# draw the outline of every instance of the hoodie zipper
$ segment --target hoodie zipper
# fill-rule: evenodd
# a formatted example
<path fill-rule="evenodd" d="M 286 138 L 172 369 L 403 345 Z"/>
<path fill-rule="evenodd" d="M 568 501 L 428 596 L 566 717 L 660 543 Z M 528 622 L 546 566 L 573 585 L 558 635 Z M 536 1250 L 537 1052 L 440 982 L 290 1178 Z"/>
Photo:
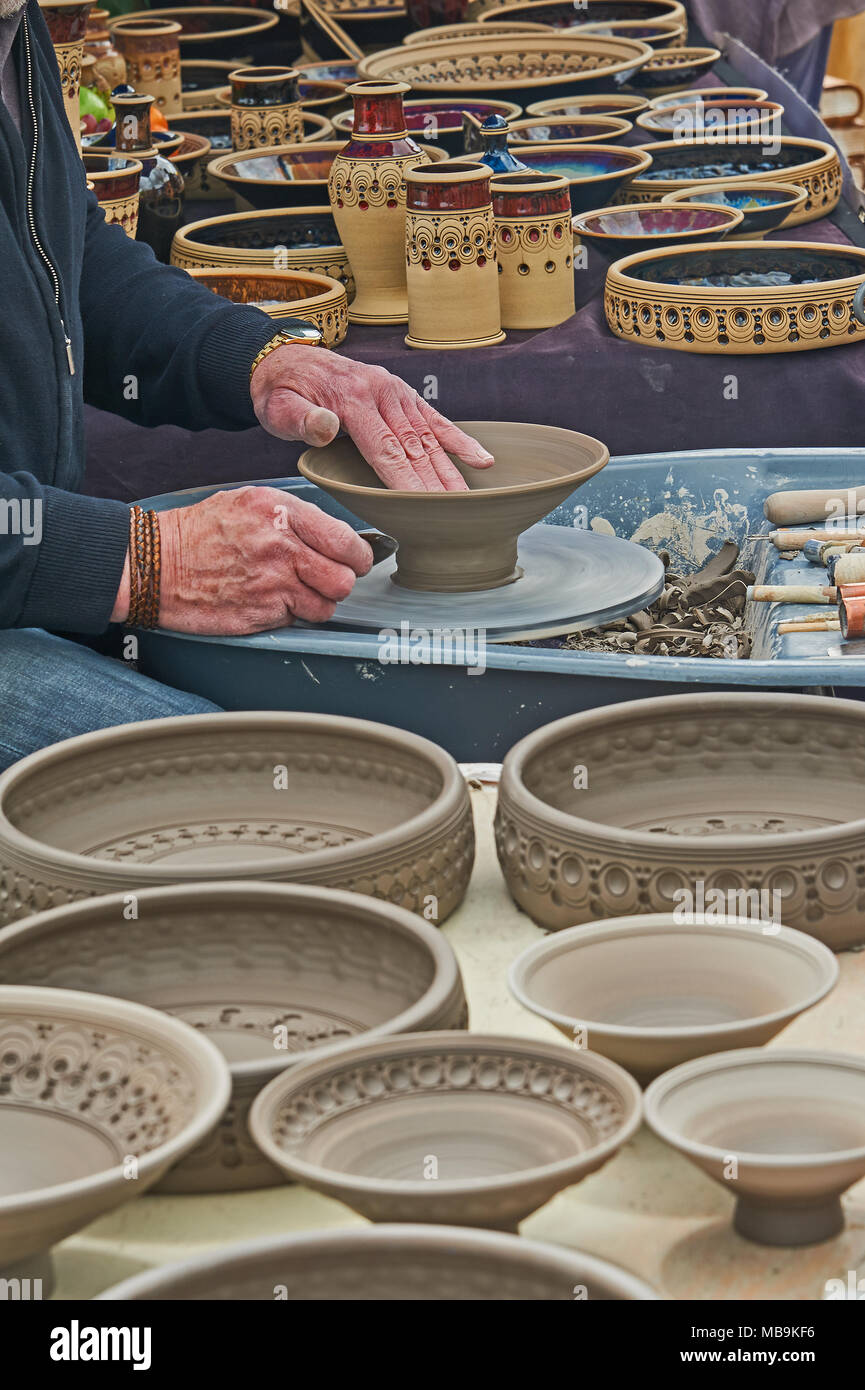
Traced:
<path fill-rule="evenodd" d="M 58 272 L 42 246 L 37 230 L 33 205 L 33 187 L 35 175 L 39 133 L 33 89 L 31 49 L 28 22 L 25 14 L 22 21 L 26 60 L 27 95 L 33 130 L 33 143 L 28 172 L 26 200 L 28 222 L 32 242 L 43 262 L 53 283 L 54 295 L 64 340 L 70 377 L 76 373 L 71 343 L 62 314 L 60 282 Z"/>

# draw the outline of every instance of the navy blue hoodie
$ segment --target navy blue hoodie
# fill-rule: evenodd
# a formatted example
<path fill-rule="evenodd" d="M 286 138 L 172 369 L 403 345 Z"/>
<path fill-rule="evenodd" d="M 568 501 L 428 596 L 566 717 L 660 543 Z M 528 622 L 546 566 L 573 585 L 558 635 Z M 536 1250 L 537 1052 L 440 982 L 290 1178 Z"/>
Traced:
<path fill-rule="evenodd" d="M 65 114 L 55 56 L 36 0 L 28 0 L 12 53 L 17 64 L 22 134 L 0 101 L 0 627 L 40 626 L 63 631 L 100 632 L 108 625 L 122 571 L 128 536 L 128 509 L 123 503 L 80 496 L 85 464 L 83 409 L 84 400 L 149 427 L 168 422 L 190 428 L 244 429 L 256 424 L 249 393 L 249 368 L 254 356 L 276 331 L 272 320 L 256 308 L 230 305 L 177 269 L 159 264 L 148 247 L 130 240 L 117 225 L 107 225 L 94 196 L 87 192 L 83 167 Z M 42 540 L 32 545 L 11 521 L 22 507 L 24 516 L 35 517 L 34 504 L 41 504 Z M 28 218 L 27 184 L 31 165 L 34 231 L 59 279 L 59 307 L 52 275 L 38 252 Z M 70 373 L 63 323 L 70 342 L 75 371 Z"/>

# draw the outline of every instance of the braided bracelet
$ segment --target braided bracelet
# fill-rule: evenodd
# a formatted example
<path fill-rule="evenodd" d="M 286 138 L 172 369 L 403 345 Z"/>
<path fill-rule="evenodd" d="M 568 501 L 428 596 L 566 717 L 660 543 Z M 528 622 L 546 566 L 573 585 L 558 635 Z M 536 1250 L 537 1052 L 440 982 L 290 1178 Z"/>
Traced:
<path fill-rule="evenodd" d="M 155 512 L 146 510 L 134 505 L 130 510 L 129 552 L 130 568 L 130 600 L 126 625 L 131 627 L 154 628 L 158 625 L 160 601 L 161 550 L 158 518 Z"/>

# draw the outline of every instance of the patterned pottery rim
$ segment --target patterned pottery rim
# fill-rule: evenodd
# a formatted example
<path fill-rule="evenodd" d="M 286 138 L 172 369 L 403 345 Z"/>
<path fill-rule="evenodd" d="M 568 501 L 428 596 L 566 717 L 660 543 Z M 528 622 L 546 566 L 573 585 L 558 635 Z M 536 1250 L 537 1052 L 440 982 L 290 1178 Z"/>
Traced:
<path fill-rule="evenodd" d="M 228 75 L 230 82 L 239 79 L 251 83 L 266 83 L 281 79 L 295 78 L 299 76 L 297 69 L 292 66 L 269 65 L 250 65 L 236 67 Z"/>
<path fill-rule="evenodd" d="M 255 260 L 243 261 L 244 256 L 263 258 L 262 262 L 272 267 L 275 243 L 271 246 L 259 248 L 244 248 L 194 241 L 194 234 L 200 229 L 215 224 L 230 223 L 236 225 L 242 222 L 268 217 L 332 216 L 330 209 L 319 205 L 306 205 L 283 209 L 274 209 L 227 214 L 216 218 L 202 219 L 184 226 L 175 235 L 172 246 L 172 257 L 176 248 L 184 255 L 200 257 L 212 253 L 220 253 L 219 264 L 258 267 Z M 295 250 L 306 255 L 327 254 L 329 259 L 345 253 L 334 224 L 335 241 L 311 247 L 286 248 L 289 255 Z"/>
<path fill-rule="evenodd" d="M 277 318 L 291 317 L 301 319 L 311 315 L 331 312 L 339 316 L 340 309 L 347 310 L 347 295 L 345 286 L 331 277 L 311 271 L 292 269 L 267 269 L 263 267 L 210 266 L 206 267 L 184 267 L 186 273 L 218 295 L 221 294 L 221 282 L 233 282 L 240 278 L 249 281 L 266 281 L 271 285 L 281 285 L 286 289 L 290 286 L 306 286 L 311 292 L 299 298 L 280 298 L 276 292 L 267 294 L 265 298 L 275 301 L 272 306 L 262 310 L 270 317 Z M 326 341 L 323 326 L 315 322 L 321 333 L 323 346 L 339 345 L 346 335 L 344 331 L 340 337 L 339 324 L 331 342 Z M 235 299 L 230 302 L 245 304 L 257 303 L 248 299 Z"/>
<path fill-rule="evenodd" d="M 633 35 L 652 46 L 662 48 L 675 45 L 677 39 L 685 41 L 687 33 L 687 24 L 673 17 L 651 20 L 621 19 L 612 19 L 604 21 L 593 21 L 579 25 L 579 32 L 605 33 L 625 37 Z M 654 32 L 647 34 L 641 31 L 649 30 Z"/>
<path fill-rule="evenodd" d="M 710 68 L 723 57 L 720 50 L 711 47 L 695 46 L 672 46 L 651 51 L 652 55 L 641 67 L 631 80 L 633 85 L 651 88 L 656 83 L 643 81 L 643 73 L 651 74 L 662 73 L 675 78 L 676 72 Z"/>
<path fill-rule="evenodd" d="M 118 155 L 113 152 L 107 152 L 84 150 L 81 155 L 87 174 L 87 178 L 95 184 L 112 181 L 118 178 L 126 178 L 134 175 L 139 177 L 143 170 L 143 166 L 140 161 L 130 155 Z M 121 169 L 111 169 L 107 167 L 109 161 L 118 162 L 124 160 L 126 165 Z M 106 167 L 92 168 L 91 161 L 105 161 Z"/>
<path fill-rule="evenodd" d="M 756 111 L 757 120 L 746 122 L 749 128 L 762 129 L 783 117 L 785 109 L 779 102 L 755 99 L 749 102 L 737 102 L 735 98 L 718 98 L 698 102 L 685 102 L 657 110 L 650 109 L 639 114 L 636 118 L 636 125 L 642 129 L 663 134 L 669 137 L 670 129 L 669 125 L 659 125 L 658 121 L 674 113 L 687 112 L 696 114 L 705 113 L 702 125 L 706 129 L 705 112 L 720 112 L 726 109 Z M 708 122 L 712 137 L 719 140 L 722 129 L 734 132 L 741 127 L 720 120 Z M 691 128 L 696 132 L 700 129 L 695 121 Z"/>
<path fill-rule="evenodd" d="M 562 119 L 589 119 L 608 115 L 615 117 L 619 113 L 632 123 L 636 114 L 649 108 L 650 103 L 646 97 L 622 93 L 609 95 L 581 96 L 553 99 L 530 103 L 525 109 L 528 117 L 543 119 L 547 117 L 558 117 Z M 603 102 L 608 109 L 592 113 L 590 108 Z M 563 107 L 568 108 L 577 107 L 577 114 L 557 109 Z"/>
<path fill-rule="evenodd" d="M 498 21 L 486 23 L 479 18 L 478 20 L 424 28 L 412 31 L 403 37 L 401 45 L 408 47 L 431 42 L 448 41 L 455 39 L 477 37 L 537 36 L 541 34 L 550 34 L 554 32 L 552 26 L 532 21 Z"/>
<path fill-rule="evenodd" d="M 508 140 L 509 148 L 523 151 L 541 143 L 547 146 L 605 142 L 616 143 L 618 138 L 627 134 L 634 127 L 632 122 L 621 118 L 601 116 L 586 116 L 584 117 L 563 117 L 546 122 L 542 119 L 531 117 L 509 122 L 509 134 L 515 138 Z M 560 139 L 548 139 L 543 141 L 523 140 L 519 139 L 519 132 L 549 124 L 578 124 L 601 126 L 601 134 L 565 136 Z"/>
<path fill-rule="evenodd" d="M 114 20 L 111 27 L 112 35 L 119 32 L 121 35 L 171 37 L 180 34 L 182 27 L 177 21 L 169 20 L 159 20 L 158 11 L 146 16 L 142 15 L 138 16 L 125 15 L 117 16 Z"/>
<path fill-rule="evenodd" d="M 799 164 L 778 166 L 779 181 L 787 183 L 794 182 L 792 174 L 805 179 L 841 163 L 835 146 L 830 143 L 803 137 L 781 136 L 776 140 L 782 147 L 798 146 L 806 152 L 813 151 L 813 157 L 802 160 Z M 637 175 L 629 186 L 629 193 L 652 194 L 652 201 L 662 197 L 665 192 L 681 191 L 687 186 L 698 192 L 704 182 L 718 182 L 718 176 L 714 175 L 709 179 L 675 177 L 675 169 L 670 169 L 668 178 L 643 180 Z M 709 151 L 723 143 L 711 140 L 668 140 L 632 147 L 650 152 L 654 161 L 663 150 L 690 148 Z M 755 182 L 774 182 L 772 172 L 763 171 L 727 176 L 723 181 L 731 185 Z M 729 141 L 740 150 L 764 148 L 766 141 L 758 135 Z"/>
<path fill-rule="evenodd" d="M 498 19 L 501 15 L 521 14 L 533 11 L 538 0 L 504 0 L 504 3 L 493 3 L 485 5 L 484 13 L 478 19 L 482 23 Z M 687 15 L 684 5 L 676 0 L 648 0 L 652 10 L 657 4 L 659 8 L 655 18 L 651 19 L 647 16 L 644 20 L 639 22 L 648 23 L 663 19 L 683 21 L 687 22 Z M 565 3 L 553 6 L 559 9 L 565 9 Z M 588 24 L 596 21 L 587 20 Z M 580 29 L 586 26 L 579 24 Z M 588 7 L 585 12 L 590 14 Z"/>
<path fill-rule="evenodd" d="M 245 39 L 262 34 L 278 25 L 277 14 L 268 15 L 250 7 L 228 6 L 215 6 L 211 7 L 194 5 L 187 7 L 173 7 L 160 10 L 158 14 L 178 18 L 181 28 L 179 40 L 182 53 L 185 45 L 199 45 L 213 40 L 230 38 Z M 183 19 L 217 14 L 223 16 L 245 16 L 248 22 L 244 25 L 223 29 L 209 29 L 202 33 L 186 33 L 183 29 Z M 123 20 L 140 19 L 152 19 L 153 11 L 140 11 L 127 15 L 114 17 L 109 22 L 109 32 L 113 32 L 117 24 Z"/>
<path fill-rule="evenodd" d="M 183 136 L 182 142 L 178 149 L 171 156 L 172 162 L 181 167 L 181 172 L 189 173 L 186 167 L 209 155 L 212 149 L 212 145 L 210 139 L 195 132 L 180 132 Z"/>
<path fill-rule="evenodd" d="M 716 85 L 690 89 L 674 94 L 660 95 L 647 101 L 648 106 L 656 110 L 676 105 L 682 100 L 687 104 L 698 99 L 707 100 L 741 99 L 752 100 L 768 100 L 768 92 L 757 87 Z"/>
<path fill-rule="evenodd" d="M 494 109 L 488 114 L 502 114 L 508 122 L 520 116 L 523 110 L 518 104 L 497 98 L 491 98 L 487 101 L 482 97 L 455 97 L 453 98 L 433 98 L 404 101 L 403 106 L 406 113 L 418 108 L 429 110 L 431 115 L 436 118 L 438 133 L 443 134 L 459 134 L 462 130 L 462 119 L 456 124 L 442 124 L 436 115 L 435 107 L 440 107 L 450 110 L 459 106 L 461 100 L 468 104 L 487 105 Z M 335 114 L 331 119 L 335 129 L 349 136 L 353 133 L 353 111 L 349 109 Z"/>
<path fill-rule="evenodd" d="M 290 103 L 270 108 L 251 108 L 233 107 L 230 87 L 223 87 L 214 92 L 215 99 L 224 113 L 230 117 L 231 111 L 256 110 L 268 109 L 272 111 L 279 111 L 289 107 L 299 106 L 305 127 L 311 127 L 311 134 L 304 133 L 303 143 L 310 143 L 330 139 L 334 134 L 333 122 L 329 118 L 309 109 L 302 102 Z M 255 147 L 249 149 L 232 151 L 238 155 L 251 155 Z M 196 111 L 187 114 L 201 114 Z"/>
<path fill-rule="evenodd" d="M 207 167 L 210 174 L 232 186 L 236 185 L 241 189 L 246 186 L 274 187 L 279 185 L 282 180 L 251 177 L 229 171 L 228 166 L 239 161 L 272 157 L 297 152 L 308 156 L 313 146 L 316 153 L 331 153 L 334 157 L 345 148 L 345 142 L 320 139 L 303 143 L 260 147 L 246 151 L 234 151 L 225 153 L 210 161 Z M 436 163 L 447 158 L 446 152 L 435 146 L 420 144 L 420 149 Z M 323 178 L 296 180 L 311 188 L 328 185 L 328 178 L 326 174 Z M 307 119 L 312 113 L 306 113 Z M 316 120 L 324 119 L 316 116 Z"/>
<path fill-rule="evenodd" d="M 530 142 L 530 149 L 537 154 L 549 151 L 559 155 L 564 155 L 571 151 L 580 158 L 588 158 L 595 155 L 620 158 L 618 166 L 603 173 L 580 175 L 565 174 L 569 184 L 580 186 L 589 183 L 603 183 L 612 179 L 636 180 L 652 163 L 651 147 L 634 146 L 630 147 L 605 144 L 554 142 Z"/>
<path fill-rule="evenodd" d="M 805 189 L 795 184 L 765 182 L 761 183 L 755 179 L 748 182 L 748 189 L 764 192 L 769 191 L 789 195 L 773 201 L 769 206 L 776 210 L 784 210 L 788 215 L 801 207 L 807 199 L 808 195 Z M 728 179 L 701 182 L 698 192 L 689 188 L 666 194 L 662 198 L 662 204 L 683 204 L 687 205 L 700 198 L 705 193 L 723 191 L 731 187 L 741 191 L 742 185 Z M 748 209 L 748 213 L 763 211 L 759 209 Z"/>
<path fill-rule="evenodd" d="M 713 231 L 731 232 L 744 221 L 745 215 L 742 211 L 719 204 L 695 202 L 687 204 L 688 209 L 720 215 L 718 227 L 686 228 L 679 230 L 672 228 L 665 232 L 657 234 L 645 232 L 605 232 L 601 227 L 591 227 L 591 220 L 635 212 L 670 212 L 670 202 L 659 201 L 654 203 L 645 203 L 598 208 L 573 216 L 572 227 L 575 235 L 586 236 L 593 241 L 609 246 L 621 241 L 633 242 L 642 240 L 648 249 L 656 246 L 658 235 L 674 236 L 678 239 L 698 239 Z M 674 248 L 666 247 L 667 254 Z"/>

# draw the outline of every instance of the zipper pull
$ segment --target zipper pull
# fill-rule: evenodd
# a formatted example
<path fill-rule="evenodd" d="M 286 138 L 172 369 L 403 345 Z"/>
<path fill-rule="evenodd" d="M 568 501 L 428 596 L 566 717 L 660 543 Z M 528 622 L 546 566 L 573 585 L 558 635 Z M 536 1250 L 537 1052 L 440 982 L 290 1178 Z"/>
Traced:
<path fill-rule="evenodd" d="M 61 326 L 64 336 L 67 359 L 70 377 L 75 375 L 75 366 L 71 341 L 66 330 L 65 324 L 61 318 Z"/>

